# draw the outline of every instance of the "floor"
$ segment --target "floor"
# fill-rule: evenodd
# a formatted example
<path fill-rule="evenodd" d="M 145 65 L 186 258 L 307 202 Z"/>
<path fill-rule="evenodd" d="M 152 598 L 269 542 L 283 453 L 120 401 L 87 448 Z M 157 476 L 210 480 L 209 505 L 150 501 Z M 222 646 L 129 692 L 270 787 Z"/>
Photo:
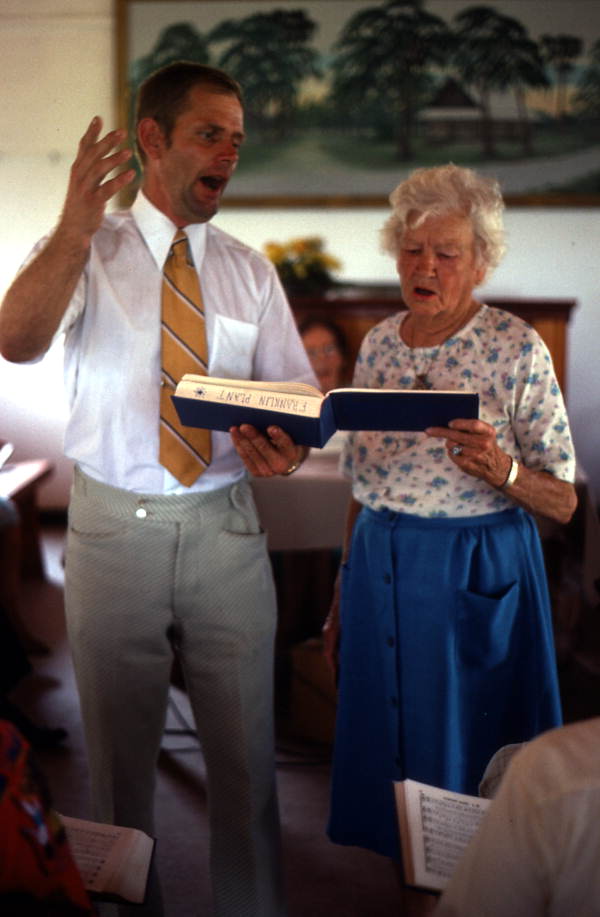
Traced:
<path fill-rule="evenodd" d="M 330 843 L 325 834 L 329 787 L 329 746 L 292 738 L 281 729 L 278 738 L 278 775 L 289 910 L 289 917 L 419 917 L 430 910 L 432 897 L 417 892 L 401 893 L 394 868 L 386 859 L 356 848 L 343 848 Z M 64 626 L 61 561 L 64 547 L 64 525 L 45 525 L 43 545 L 46 581 L 26 584 L 23 604 L 31 629 L 48 645 L 50 653 L 31 657 L 35 673 L 22 682 L 15 696 L 21 705 L 37 722 L 66 728 L 70 736 L 62 749 L 37 753 L 58 810 L 69 815 L 89 818 L 88 779 L 78 702 Z M 202 757 L 194 737 L 166 732 L 159 765 L 157 795 L 157 859 L 169 917 L 209 917 L 211 910 L 207 865 L 207 829 L 205 779 Z M 559 669 L 566 721 L 600 714 L 600 613 L 587 616 L 584 652 L 577 653 L 577 644 L 563 653 Z M 168 729 L 192 724 L 184 694 L 174 687 Z"/>
<path fill-rule="evenodd" d="M 398 882 L 392 864 L 384 858 L 356 848 L 343 848 L 330 843 L 325 834 L 329 787 L 329 747 L 280 736 L 278 742 L 278 777 L 289 910 L 289 917 L 387 917 L 421 913 L 426 896 L 412 892 L 416 904 L 402 906 Z M 36 722 L 68 729 L 69 738 L 61 750 L 38 752 L 38 758 L 49 783 L 56 809 L 70 816 L 90 817 L 87 770 L 78 702 L 64 626 L 61 559 L 64 543 L 63 526 L 45 526 L 43 547 L 47 582 L 27 584 L 23 602 L 31 629 L 50 647 L 49 655 L 31 656 L 35 672 L 21 683 L 14 697 Z M 159 764 L 157 795 L 157 860 L 169 917 L 208 917 L 211 911 L 207 863 L 207 833 L 206 800 L 203 761 L 194 737 L 166 734 Z M 174 706 L 167 728 L 181 728 L 181 720 L 191 723 L 184 693 L 172 689 Z"/>

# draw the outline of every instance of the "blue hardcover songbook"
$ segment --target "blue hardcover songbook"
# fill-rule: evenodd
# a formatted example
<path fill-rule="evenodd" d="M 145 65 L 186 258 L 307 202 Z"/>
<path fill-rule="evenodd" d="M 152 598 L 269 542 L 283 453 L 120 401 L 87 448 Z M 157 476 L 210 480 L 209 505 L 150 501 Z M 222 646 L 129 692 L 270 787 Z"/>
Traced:
<path fill-rule="evenodd" d="M 192 374 L 185 374 L 172 397 L 182 425 L 224 431 L 241 424 L 250 424 L 262 431 L 272 425 L 278 425 L 289 434 L 297 444 L 322 448 L 336 430 L 419 431 L 432 426 L 447 426 L 452 419 L 478 418 L 479 396 L 475 393 L 456 391 L 338 388 L 324 395 L 317 389 L 304 383 L 268 382 L 218 378 Z"/>

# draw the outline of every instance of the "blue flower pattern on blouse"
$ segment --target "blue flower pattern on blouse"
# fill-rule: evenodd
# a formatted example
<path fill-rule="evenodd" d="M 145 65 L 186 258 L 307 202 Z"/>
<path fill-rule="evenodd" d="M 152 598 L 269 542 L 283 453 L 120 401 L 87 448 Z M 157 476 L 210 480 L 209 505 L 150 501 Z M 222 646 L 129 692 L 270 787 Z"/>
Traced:
<path fill-rule="evenodd" d="M 356 365 L 353 384 L 358 387 L 411 388 L 417 374 L 426 374 L 434 389 L 473 391 L 480 393 L 480 418 L 495 427 L 500 447 L 532 469 L 549 471 L 561 480 L 574 481 L 575 457 L 564 401 L 555 377 L 548 349 L 536 331 L 521 319 L 504 311 L 483 305 L 469 323 L 441 346 L 410 349 L 399 337 L 399 328 L 407 313 L 399 313 L 380 322 L 365 336 Z M 353 497 L 374 509 L 384 508 L 429 517 L 475 516 L 512 507 L 514 503 L 500 491 L 458 468 L 448 457 L 443 442 L 420 433 L 362 431 L 348 434 L 341 460 L 341 467 L 353 479 Z"/>

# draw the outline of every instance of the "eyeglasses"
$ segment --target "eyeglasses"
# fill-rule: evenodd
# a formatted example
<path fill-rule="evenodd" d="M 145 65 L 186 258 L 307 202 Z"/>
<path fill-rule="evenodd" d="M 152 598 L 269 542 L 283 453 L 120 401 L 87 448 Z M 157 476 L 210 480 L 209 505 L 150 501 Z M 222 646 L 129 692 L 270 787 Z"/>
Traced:
<path fill-rule="evenodd" d="M 312 347 L 306 348 L 306 352 L 310 360 L 320 356 L 328 357 L 334 355 L 338 355 L 340 352 L 338 347 L 334 344 L 326 344 L 318 348 Z"/>

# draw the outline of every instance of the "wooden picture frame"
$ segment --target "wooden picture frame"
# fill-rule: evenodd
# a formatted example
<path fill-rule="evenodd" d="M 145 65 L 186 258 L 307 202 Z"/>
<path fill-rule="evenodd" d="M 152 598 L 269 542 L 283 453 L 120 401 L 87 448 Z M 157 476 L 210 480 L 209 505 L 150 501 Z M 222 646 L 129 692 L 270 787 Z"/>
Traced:
<path fill-rule="evenodd" d="M 414 168 L 452 161 L 496 176 L 509 206 L 600 206 L 600 3 L 583 0 L 499 0 L 485 9 L 489 55 L 499 55 L 488 76 L 477 74 L 469 42 L 476 31 L 468 19 L 474 7 L 463 0 L 425 0 L 415 21 L 403 7 L 413 31 L 409 47 L 429 56 L 411 71 L 398 69 L 396 79 L 406 76 L 407 96 L 378 70 L 381 53 L 370 58 L 356 40 L 345 44 L 346 65 L 335 70 L 336 43 L 353 17 L 370 12 L 384 28 L 371 47 L 381 49 L 383 36 L 391 33 L 390 54 L 405 61 L 400 46 L 406 27 L 395 35 L 385 0 L 115 0 L 118 122 L 130 127 L 136 80 L 164 63 L 185 55 L 223 68 L 238 78 L 244 89 L 248 138 L 226 200 L 233 206 L 384 206 L 390 190 Z M 547 86 L 528 86 L 510 73 L 527 71 L 530 83 L 546 80 Z M 258 46 L 261 71 L 250 55 Z M 495 84 L 508 79 L 508 88 L 501 92 Z M 484 92 L 478 89 L 482 79 L 492 83 Z M 338 92 L 334 105 L 332 91 L 335 82 Z"/>

